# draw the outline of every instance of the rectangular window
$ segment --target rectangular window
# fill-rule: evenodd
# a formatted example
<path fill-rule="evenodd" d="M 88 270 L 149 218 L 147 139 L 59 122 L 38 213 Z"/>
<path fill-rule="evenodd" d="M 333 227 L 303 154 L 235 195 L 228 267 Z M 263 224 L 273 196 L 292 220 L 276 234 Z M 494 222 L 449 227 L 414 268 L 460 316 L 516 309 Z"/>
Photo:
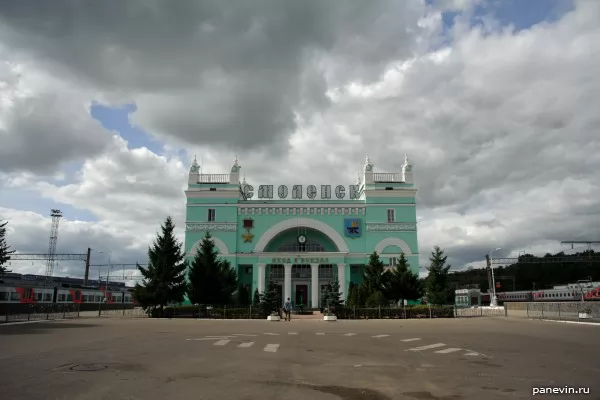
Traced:
<path fill-rule="evenodd" d="M 398 259 L 394 257 L 390 257 L 389 260 L 389 264 L 387 265 L 392 266 L 396 266 L 397 260 Z"/>
<path fill-rule="evenodd" d="M 45 293 L 44 296 L 44 301 L 52 301 L 52 295 L 49 293 Z"/>
<path fill-rule="evenodd" d="M 216 219 L 216 210 L 214 209 L 208 209 L 208 222 L 214 222 Z"/>
<path fill-rule="evenodd" d="M 395 222 L 395 210 L 393 209 L 387 209 L 387 221 L 388 223 Z"/>
<path fill-rule="evenodd" d="M 0 292 L 0 301 L 7 301 L 9 298 L 9 293 L 7 292 Z"/>

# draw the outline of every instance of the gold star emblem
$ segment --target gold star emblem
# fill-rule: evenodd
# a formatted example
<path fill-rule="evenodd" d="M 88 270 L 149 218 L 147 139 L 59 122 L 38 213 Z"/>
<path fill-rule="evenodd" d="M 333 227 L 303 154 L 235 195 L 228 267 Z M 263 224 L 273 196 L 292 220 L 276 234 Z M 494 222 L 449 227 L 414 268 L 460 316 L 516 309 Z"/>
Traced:
<path fill-rule="evenodd" d="M 242 234 L 243 239 L 244 237 L 244 242 L 252 242 L 253 236 L 255 236 L 248 231 L 246 233 Z"/>

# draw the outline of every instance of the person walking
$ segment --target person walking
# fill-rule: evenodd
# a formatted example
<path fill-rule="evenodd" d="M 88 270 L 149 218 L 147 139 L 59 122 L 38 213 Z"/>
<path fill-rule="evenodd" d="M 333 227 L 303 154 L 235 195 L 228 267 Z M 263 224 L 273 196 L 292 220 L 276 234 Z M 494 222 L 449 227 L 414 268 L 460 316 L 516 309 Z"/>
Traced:
<path fill-rule="evenodd" d="M 291 321 L 291 305 L 290 298 L 287 298 L 287 300 L 284 305 L 285 319 L 287 321 Z"/>

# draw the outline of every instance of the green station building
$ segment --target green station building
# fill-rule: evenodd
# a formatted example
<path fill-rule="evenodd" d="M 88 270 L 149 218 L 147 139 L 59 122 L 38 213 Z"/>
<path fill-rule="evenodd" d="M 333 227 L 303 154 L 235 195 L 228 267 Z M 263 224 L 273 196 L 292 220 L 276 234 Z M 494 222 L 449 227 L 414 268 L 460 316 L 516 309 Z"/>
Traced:
<path fill-rule="evenodd" d="M 388 267 L 392 267 L 401 253 L 405 255 L 414 273 L 418 273 L 418 251 L 415 188 L 412 168 L 406 156 L 400 172 L 376 172 L 367 155 L 365 164 L 354 185 L 300 185 L 286 186 L 249 184 L 240 176 L 241 166 L 236 158 L 228 174 L 204 174 L 195 159 L 190 169 L 188 181 L 185 244 L 186 253 L 190 260 L 194 257 L 206 232 L 210 233 L 220 256 L 228 260 L 237 271 L 240 283 L 252 293 L 264 291 L 268 282 L 273 281 L 278 285 L 282 300 L 289 298 L 296 304 L 302 304 L 310 308 L 320 308 L 321 288 L 337 276 L 345 299 L 350 282 L 361 284 L 364 267 L 373 251 L 377 251 L 381 259 Z"/>

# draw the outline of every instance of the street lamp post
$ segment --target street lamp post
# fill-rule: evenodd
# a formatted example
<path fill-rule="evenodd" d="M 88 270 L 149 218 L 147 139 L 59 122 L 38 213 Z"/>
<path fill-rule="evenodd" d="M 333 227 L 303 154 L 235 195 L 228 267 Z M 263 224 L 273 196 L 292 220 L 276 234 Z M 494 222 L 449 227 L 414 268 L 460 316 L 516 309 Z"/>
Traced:
<path fill-rule="evenodd" d="M 492 277 L 492 294 L 491 305 L 495 307 L 499 304 L 497 302 L 496 289 L 493 262 L 493 251 L 497 251 L 502 249 L 500 248 L 495 248 L 497 249 L 492 249 L 490 253 L 490 265 Z"/>

